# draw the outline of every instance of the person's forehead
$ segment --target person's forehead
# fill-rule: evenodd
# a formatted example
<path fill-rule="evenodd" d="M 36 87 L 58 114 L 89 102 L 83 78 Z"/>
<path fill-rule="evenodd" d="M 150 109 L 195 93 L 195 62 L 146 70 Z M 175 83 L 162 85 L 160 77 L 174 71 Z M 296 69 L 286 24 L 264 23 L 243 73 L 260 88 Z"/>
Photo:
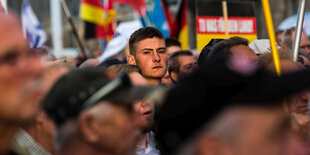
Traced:
<path fill-rule="evenodd" d="M 309 40 L 307 34 L 304 32 L 302 32 L 301 37 L 301 44 L 300 42 L 301 45 L 305 44 L 309 44 Z M 295 35 L 295 31 L 292 31 L 291 38 L 292 41 L 294 41 Z"/>
<path fill-rule="evenodd" d="M 9 23 L 1 22 L 0 27 L 0 54 L 7 51 L 7 50 L 23 48 L 27 48 L 27 44 L 25 39 L 23 37 L 22 30 L 19 24 L 13 20 L 4 18 L 3 20 L 8 22 Z M 0 15 L 0 19 L 1 21 L 1 17 Z"/>
<path fill-rule="evenodd" d="M 163 48 L 161 47 L 165 48 L 165 41 L 166 40 L 155 37 L 152 37 L 154 38 L 147 38 L 140 41 L 136 43 L 136 47 L 140 49 L 148 48 L 152 48 L 156 47 L 159 48 Z"/>
<path fill-rule="evenodd" d="M 300 45 L 302 46 L 305 45 L 309 45 L 310 44 L 308 36 L 303 32 L 301 37 L 301 41 Z"/>
<path fill-rule="evenodd" d="M 181 47 L 174 45 L 175 46 L 170 46 L 166 48 L 167 52 L 167 54 L 171 54 L 170 55 L 175 52 L 182 50 Z"/>
<path fill-rule="evenodd" d="M 196 62 L 196 60 L 194 56 L 184 55 L 180 56 L 178 58 L 179 63 L 182 63 L 180 64 L 185 63 L 192 62 Z"/>

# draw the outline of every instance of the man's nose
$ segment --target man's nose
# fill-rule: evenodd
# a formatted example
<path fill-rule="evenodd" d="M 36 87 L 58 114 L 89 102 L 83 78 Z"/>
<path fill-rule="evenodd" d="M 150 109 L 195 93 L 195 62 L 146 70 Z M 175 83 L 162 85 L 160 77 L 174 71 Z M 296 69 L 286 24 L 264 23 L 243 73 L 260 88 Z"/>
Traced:
<path fill-rule="evenodd" d="M 156 62 L 160 62 L 160 57 L 159 53 L 155 52 L 154 51 L 153 57 L 153 61 Z"/>

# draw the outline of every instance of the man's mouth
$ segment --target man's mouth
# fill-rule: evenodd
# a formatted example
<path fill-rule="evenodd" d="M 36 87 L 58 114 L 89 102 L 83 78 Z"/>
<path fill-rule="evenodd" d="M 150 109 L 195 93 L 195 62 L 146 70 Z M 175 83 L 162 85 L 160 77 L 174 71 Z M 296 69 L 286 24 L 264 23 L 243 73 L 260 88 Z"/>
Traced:
<path fill-rule="evenodd" d="M 141 115 L 144 117 L 151 117 L 153 114 L 152 110 L 149 110 L 145 112 Z"/>
<path fill-rule="evenodd" d="M 151 69 L 161 69 L 163 67 L 161 66 L 156 66 Z"/>

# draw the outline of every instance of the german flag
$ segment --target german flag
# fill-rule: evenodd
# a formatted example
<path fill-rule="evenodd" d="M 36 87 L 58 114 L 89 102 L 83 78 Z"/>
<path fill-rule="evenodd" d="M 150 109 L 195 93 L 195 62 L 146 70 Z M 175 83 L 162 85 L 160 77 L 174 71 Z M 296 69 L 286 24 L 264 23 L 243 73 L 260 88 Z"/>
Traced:
<path fill-rule="evenodd" d="M 187 0 L 182 0 L 181 4 L 179 8 L 177 19 L 178 25 L 178 29 L 179 31 L 177 37 L 182 46 L 182 49 L 187 50 L 188 48 L 188 33 L 187 18 L 186 14 L 187 6 Z"/>
<path fill-rule="evenodd" d="M 98 0 L 82 0 L 81 7 L 81 11 L 80 15 L 81 17 L 85 22 L 85 30 L 84 37 L 85 39 L 98 38 L 102 39 L 111 38 L 113 35 L 114 30 L 113 32 L 112 20 L 114 20 L 116 13 L 114 9 L 112 7 L 111 0 L 105 0 L 109 2 L 108 4 L 109 6 L 105 8 L 103 4 Z"/>

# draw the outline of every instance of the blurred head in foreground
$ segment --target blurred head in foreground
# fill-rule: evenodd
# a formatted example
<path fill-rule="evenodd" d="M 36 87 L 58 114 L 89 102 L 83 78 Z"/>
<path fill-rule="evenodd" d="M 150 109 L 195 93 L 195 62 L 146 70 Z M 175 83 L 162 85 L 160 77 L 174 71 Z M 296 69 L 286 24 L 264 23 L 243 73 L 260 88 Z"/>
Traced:
<path fill-rule="evenodd" d="M 307 154 L 307 149 L 304 144 L 295 133 L 291 131 L 288 116 L 283 110 L 282 99 L 287 96 L 293 94 L 310 87 L 310 83 L 308 79 L 310 76 L 310 71 L 301 71 L 285 75 L 278 77 L 260 68 L 251 60 L 246 57 L 241 57 L 232 54 L 226 57 L 218 57 L 205 63 L 202 67 L 195 71 L 189 76 L 180 81 L 175 87 L 170 90 L 166 99 L 158 114 L 158 128 L 157 135 L 158 145 L 163 154 L 198 154 L 213 155 L 220 154 L 225 155 L 234 154 L 249 155 L 247 154 L 257 155 Z"/>

